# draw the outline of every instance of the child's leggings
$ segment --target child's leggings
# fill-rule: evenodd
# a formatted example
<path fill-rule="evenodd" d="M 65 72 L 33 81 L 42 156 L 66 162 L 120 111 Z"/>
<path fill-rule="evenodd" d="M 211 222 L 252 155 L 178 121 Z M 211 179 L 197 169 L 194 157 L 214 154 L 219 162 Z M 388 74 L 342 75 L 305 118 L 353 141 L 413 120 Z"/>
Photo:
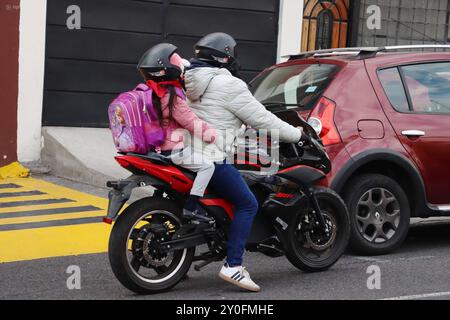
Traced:
<path fill-rule="evenodd" d="M 181 151 L 175 151 L 170 155 L 168 157 L 173 163 L 187 169 L 197 173 L 197 175 L 194 181 L 190 194 L 196 196 L 203 197 L 206 189 L 214 173 L 215 167 L 213 162 L 205 158 L 202 154 L 194 152 L 190 147 L 186 147 Z"/>

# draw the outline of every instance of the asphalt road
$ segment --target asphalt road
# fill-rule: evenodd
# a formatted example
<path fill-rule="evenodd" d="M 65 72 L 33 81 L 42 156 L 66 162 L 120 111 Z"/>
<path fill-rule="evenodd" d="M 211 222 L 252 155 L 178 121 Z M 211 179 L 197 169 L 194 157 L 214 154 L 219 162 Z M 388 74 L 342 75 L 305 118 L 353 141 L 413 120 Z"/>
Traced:
<path fill-rule="evenodd" d="M 259 254 L 247 254 L 246 263 L 253 279 L 262 287 L 261 293 L 247 293 L 233 287 L 219 279 L 216 275 L 221 263 L 211 264 L 200 272 L 191 269 L 188 278 L 168 293 L 149 296 L 137 296 L 121 286 L 111 272 L 106 254 L 94 254 L 5 263 L 0 264 L 0 299 L 151 299 L 192 300 L 211 299 L 225 300 L 232 299 L 318 299 L 322 300 L 329 299 L 383 299 L 390 298 L 415 299 L 450 299 L 450 221 L 445 219 L 415 221 L 404 246 L 395 254 L 377 257 L 360 257 L 346 254 L 330 271 L 316 274 L 306 274 L 297 270 L 284 258 L 272 259 Z M 69 276 L 65 271 L 72 265 L 79 266 L 81 271 L 81 290 L 69 290 L 65 284 Z M 106 195 L 106 190 L 94 188 L 51 177 L 44 177 L 45 179 L 90 193 L 102 196 Z M 374 265 L 379 266 L 381 273 L 381 289 L 370 290 L 367 286 L 368 275 L 367 268 Z"/>

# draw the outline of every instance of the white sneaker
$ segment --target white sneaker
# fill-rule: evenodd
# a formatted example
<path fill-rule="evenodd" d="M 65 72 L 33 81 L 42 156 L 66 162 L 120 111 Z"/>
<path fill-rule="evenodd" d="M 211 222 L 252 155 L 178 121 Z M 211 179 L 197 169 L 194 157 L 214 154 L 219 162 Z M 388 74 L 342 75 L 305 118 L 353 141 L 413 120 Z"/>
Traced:
<path fill-rule="evenodd" d="M 251 279 L 249 274 L 245 267 L 240 266 L 236 267 L 229 267 L 224 265 L 218 275 L 222 279 L 232 284 L 244 289 L 254 292 L 258 292 L 262 289 Z"/>

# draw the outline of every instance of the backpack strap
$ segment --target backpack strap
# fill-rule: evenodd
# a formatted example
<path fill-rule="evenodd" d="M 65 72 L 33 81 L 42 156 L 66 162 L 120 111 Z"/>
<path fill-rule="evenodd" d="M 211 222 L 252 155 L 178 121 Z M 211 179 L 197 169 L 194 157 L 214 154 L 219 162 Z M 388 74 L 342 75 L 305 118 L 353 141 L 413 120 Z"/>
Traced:
<path fill-rule="evenodd" d="M 151 89 L 144 83 L 142 83 L 138 85 L 133 91 L 147 91 Z"/>
<path fill-rule="evenodd" d="M 175 91 L 178 97 L 183 98 L 181 99 L 186 100 L 186 96 L 184 92 L 181 88 L 175 87 Z"/>
<path fill-rule="evenodd" d="M 152 94 L 153 91 L 145 84 L 141 83 L 132 91 L 136 91 L 143 96 L 143 110 L 144 112 L 149 114 L 152 121 L 154 121 L 158 119 L 153 107 Z"/>

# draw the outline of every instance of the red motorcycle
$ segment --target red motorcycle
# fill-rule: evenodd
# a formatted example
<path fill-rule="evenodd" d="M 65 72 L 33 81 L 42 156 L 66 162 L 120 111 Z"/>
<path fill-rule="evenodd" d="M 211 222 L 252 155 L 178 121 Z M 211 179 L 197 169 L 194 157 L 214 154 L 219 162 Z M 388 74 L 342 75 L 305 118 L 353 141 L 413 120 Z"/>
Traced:
<path fill-rule="evenodd" d="M 191 188 L 194 174 L 171 163 L 165 156 L 155 153 L 148 155 L 126 154 L 115 157 L 119 164 L 133 174 L 128 180 L 107 182 L 110 188 L 108 214 L 103 220 L 108 223 L 115 221 L 109 240 L 109 258 L 113 272 L 119 281 L 130 290 L 142 294 L 156 293 L 170 289 L 183 279 L 193 262 L 199 262 L 194 268 L 198 270 L 215 261 L 221 261 L 226 257 L 227 231 L 233 216 L 233 205 L 209 189 L 200 203 L 207 214 L 215 220 L 213 224 L 182 221 L 182 208 Z M 350 232 L 349 218 L 345 204 L 335 191 L 318 186 L 331 169 L 331 163 L 315 131 L 307 123 L 300 119 L 300 123 L 309 137 L 308 141 L 298 144 L 278 144 L 280 170 L 273 176 L 259 175 L 246 171 L 243 175 L 261 205 L 247 244 L 247 251 L 259 252 L 271 257 L 285 256 L 298 269 L 308 272 L 317 272 L 327 270 L 340 258 L 347 246 Z M 156 189 L 152 196 L 137 201 L 128 206 L 119 216 L 118 213 L 130 197 L 132 190 L 141 186 L 152 186 Z M 195 253 L 198 246 L 206 248 L 203 253 Z"/>

